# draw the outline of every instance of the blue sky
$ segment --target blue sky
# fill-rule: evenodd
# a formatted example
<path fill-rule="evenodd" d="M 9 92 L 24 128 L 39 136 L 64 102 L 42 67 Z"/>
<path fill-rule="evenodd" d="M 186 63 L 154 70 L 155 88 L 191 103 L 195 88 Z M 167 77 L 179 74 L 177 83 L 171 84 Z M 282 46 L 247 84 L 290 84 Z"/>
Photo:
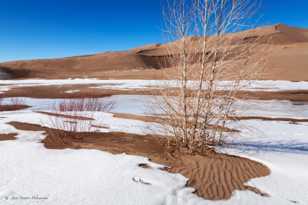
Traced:
<path fill-rule="evenodd" d="M 7 61 L 25 59 L 46 58 L 50 58 L 94 53 L 111 50 L 123 50 L 146 44 L 152 43 L 163 42 L 164 40 L 162 29 L 162 9 L 165 0 L 0 0 L 0 62 Z M 258 10 L 261 17 L 260 24 L 272 24 L 280 22 L 295 26 L 304 27 L 308 27 L 308 0 L 263 0 L 262 7 Z"/>

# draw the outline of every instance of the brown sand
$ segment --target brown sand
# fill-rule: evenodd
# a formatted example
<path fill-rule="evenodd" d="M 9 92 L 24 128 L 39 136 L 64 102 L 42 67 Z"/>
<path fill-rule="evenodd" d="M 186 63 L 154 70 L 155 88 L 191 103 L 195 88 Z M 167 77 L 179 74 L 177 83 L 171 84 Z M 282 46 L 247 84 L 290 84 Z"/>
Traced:
<path fill-rule="evenodd" d="M 172 151 L 166 152 L 166 139 L 158 136 L 144 135 L 139 136 L 132 134 L 111 132 L 113 133 L 78 133 L 78 139 L 65 133 L 61 144 L 55 144 L 60 140 L 54 140 L 55 136 L 48 136 L 42 141 L 47 148 L 54 149 L 72 148 L 79 149 L 96 149 L 110 152 L 115 154 L 124 153 L 135 155 L 139 155 L 147 157 L 155 162 L 164 164 L 168 166 L 167 170 L 176 173 L 180 173 L 189 178 L 188 185 L 196 188 L 198 195 L 211 200 L 216 200 L 229 199 L 235 190 L 249 190 L 261 195 L 266 196 L 267 194 L 255 187 L 244 185 L 251 179 L 266 176 L 270 174 L 270 170 L 265 166 L 257 162 L 245 158 L 216 153 L 214 151 L 210 152 L 205 155 L 193 155 L 181 154 Z M 47 133 L 56 133 L 47 128 L 41 127 L 37 125 L 14 122 L 9 124 L 20 130 L 43 130 Z M 140 164 L 141 167 L 150 168 L 147 164 Z"/>
<path fill-rule="evenodd" d="M 292 91 L 277 91 L 273 92 L 265 91 L 240 91 L 238 92 L 236 97 L 246 99 L 265 100 L 281 100 L 300 101 L 308 101 L 308 90 L 294 90 Z"/>
<path fill-rule="evenodd" d="M 91 97 L 105 97 L 110 96 L 110 93 L 106 90 L 104 90 L 92 89 L 88 87 L 96 86 L 94 85 L 66 85 L 60 86 L 56 85 L 53 85 L 49 86 L 39 86 L 23 87 L 19 87 L 11 89 L 8 91 L 1 94 L 0 93 L 0 97 L 22 97 L 43 98 L 67 98 L 67 99 Z M 69 90 L 80 90 L 80 92 L 72 93 L 67 93 L 64 91 L 68 91 Z"/>
<path fill-rule="evenodd" d="M 189 184 L 196 188 L 198 195 L 213 200 L 229 199 L 232 194 L 232 190 L 249 190 L 254 192 L 263 196 L 269 196 L 257 188 L 245 185 L 246 182 L 253 178 L 268 175 L 270 171 L 263 165 L 247 159 L 234 156 L 218 154 L 214 154 L 209 156 L 202 156 L 198 155 L 190 156 L 176 156 L 176 158 L 173 162 L 172 166 L 169 170 L 176 173 L 180 173 L 189 178 Z"/>
<path fill-rule="evenodd" d="M 118 118 L 127 119 L 137 120 L 141 121 L 146 122 L 161 123 L 162 121 L 162 117 L 160 116 L 147 116 L 131 114 L 123 113 L 112 113 L 114 117 Z"/>
<path fill-rule="evenodd" d="M 14 140 L 17 138 L 14 136 L 18 135 L 15 133 L 12 133 L 8 134 L 0 134 L 0 141 Z"/>
<path fill-rule="evenodd" d="M 127 90 L 105 89 L 98 89 L 90 88 L 98 85 L 64 85 L 62 86 L 41 86 L 25 87 L 21 87 L 15 88 L 1 94 L 0 93 L 0 97 L 21 97 L 44 98 L 80 98 L 84 98 L 88 97 L 90 98 L 107 97 L 113 95 L 159 95 L 162 93 L 157 89 L 131 89 Z M 275 92 L 259 91 L 242 91 L 238 92 L 236 97 L 244 99 L 275 100 L 305 101 L 308 101 L 308 91 L 303 90 L 295 91 L 279 91 Z M 64 92 L 68 90 L 80 90 L 80 92 L 69 94 Z"/>
<path fill-rule="evenodd" d="M 0 112 L 7 111 L 15 111 L 25 109 L 30 107 L 31 106 L 23 105 L 0 105 Z"/>

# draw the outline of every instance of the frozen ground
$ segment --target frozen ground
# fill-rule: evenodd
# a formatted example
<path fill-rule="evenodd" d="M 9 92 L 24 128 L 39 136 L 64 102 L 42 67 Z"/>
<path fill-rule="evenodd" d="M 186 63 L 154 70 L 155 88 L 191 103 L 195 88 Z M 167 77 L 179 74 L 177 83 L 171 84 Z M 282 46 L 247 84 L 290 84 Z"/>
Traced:
<path fill-rule="evenodd" d="M 228 135 L 227 139 L 229 146 L 241 148 L 241 147 L 248 150 L 265 150 L 285 152 L 308 152 L 308 123 L 298 123 L 294 124 L 289 122 L 281 121 L 273 121 L 251 120 L 244 120 L 246 121 L 229 122 L 228 127 L 240 130 L 241 132 L 232 136 Z"/>
<path fill-rule="evenodd" d="M 155 131 L 161 130 L 160 125 L 156 123 L 146 123 L 138 120 L 124 119 L 113 117 L 113 114 L 101 112 L 86 112 L 62 113 L 56 112 L 59 114 L 64 114 L 74 116 L 80 116 L 94 118 L 94 120 L 79 120 L 71 119 L 60 117 L 51 116 L 26 110 L 27 111 L 11 112 L 6 112 L 0 113 L 0 122 L 4 123 L 11 122 L 15 122 L 30 123 L 39 125 L 51 128 L 55 128 L 70 131 L 71 126 L 68 125 L 72 123 L 70 122 L 79 123 L 77 132 L 89 132 L 87 131 L 96 132 L 123 132 L 142 135 L 147 134 L 151 134 Z M 7 126 L 1 126 L 1 133 L 12 133 L 6 130 Z"/>
<path fill-rule="evenodd" d="M 15 87 L 34 86 L 61 85 L 96 85 L 91 87 L 94 89 L 136 89 L 153 88 L 153 89 L 161 87 L 179 87 L 176 81 L 172 80 L 109 80 L 87 79 L 76 79 L 54 80 L 37 79 L 25 80 L 0 80 L 0 93 Z M 252 80 L 250 81 L 242 81 L 242 90 L 253 91 L 277 91 L 304 90 L 308 90 L 308 82 L 304 81 L 299 82 L 283 81 L 269 81 L 271 80 L 263 81 Z M 232 82 L 230 81 L 218 81 L 217 84 L 218 89 L 224 90 L 228 90 Z M 188 86 L 193 89 L 195 86 L 195 81 L 189 81 Z"/>
<path fill-rule="evenodd" d="M 237 100 L 235 104 L 234 103 L 234 108 L 238 111 L 237 114 L 241 116 L 249 116 L 280 117 L 303 119 L 308 119 L 308 103 L 303 102 L 299 103 L 283 100 Z M 145 95 L 147 96 L 137 95 L 115 95 L 104 99 L 107 99 L 115 103 L 115 106 L 112 112 L 134 114 L 138 114 L 145 115 L 154 113 L 159 115 L 159 110 L 155 104 L 161 100 L 163 100 L 158 96 L 153 96 Z"/>
<path fill-rule="evenodd" d="M 308 102 L 293 102 L 285 100 L 237 100 L 233 107 L 237 110 L 237 114 L 241 116 L 255 116 L 264 117 L 281 118 L 308 119 Z M 161 100 L 160 96 L 140 95 L 116 95 L 100 99 L 100 101 L 109 102 L 115 103 L 111 112 L 115 113 L 119 113 L 134 114 L 143 115 L 160 114 L 160 111 L 155 104 Z M 65 99 L 48 99 L 26 98 L 3 98 L 3 103 L 9 104 L 13 101 L 23 103 L 32 106 L 28 109 L 35 111 L 36 110 L 50 110 L 54 108 L 54 107 Z"/>
<path fill-rule="evenodd" d="M 157 169 L 163 166 L 149 162 L 145 157 L 130 156 L 125 154 L 117 155 L 113 155 L 105 152 L 90 150 L 49 150 L 45 148 L 32 137 L 32 139 L 0 142 L 0 205 L 32 205 L 36 204 L 41 205 L 93 205 L 103 204 L 114 205 L 131 205 L 186 204 L 181 202 L 182 198 L 192 198 L 198 201 L 202 201 L 201 199 L 192 194 L 193 189 L 185 187 L 186 179 L 182 176 L 178 174 L 171 174 Z M 36 133 L 20 133 L 19 139 L 23 139 L 25 136 L 34 135 L 41 139 L 41 136 Z M 137 166 L 141 163 L 148 163 L 153 168 L 149 169 L 144 169 Z"/>
<path fill-rule="evenodd" d="M 229 144 L 233 146 L 246 146 L 247 148 L 272 149 L 278 150 L 283 149 L 288 149 L 296 151 L 308 151 L 308 122 L 300 122 L 294 123 L 291 121 L 274 121 L 252 120 L 244 120 L 240 121 L 229 121 L 228 127 L 241 130 L 240 134 L 235 133 L 236 137 L 228 135 Z M 288 101 L 258 101 L 254 100 L 246 101 L 237 101 L 236 106 L 243 108 L 239 113 L 240 115 L 251 116 L 274 117 L 288 117 L 294 119 L 308 119 L 308 104 L 300 105 L 294 104 Z M 161 134 L 162 129 L 159 124 L 155 123 L 142 122 L 138 120 L 115 118 L 112 114 L 100 112 L 95 113 L 89 112 L 82 112 L 71 114 L 94 118 L 95 120 L 90 124 L 96 126 L 91 131 L 105 132 L 112 131 L 116 131 L 140 134 Z M 52 111 L 53 106 L 63 100 L 59 99 L 50 99 L 18 98 L 17 100 L 33 107 L 17 112 L 3 112 L 1 115 L 6 117 L 5 121 L 12 121 L 29 122 L 55 128 L 54 122 L 57 120 L 64 120 L 64 119 L 45 115 L 31 111 Z M 151 114 L 147 105 L 153 103 L 153 98 L 150 96 L 118 95 L 102 100 L 113 101 L 115 105 L 111 112 L 120 113 L 124 113 L 142 115 Z M 69 124 L 72 121 L 82 124 L 80 131 L 89 131 L 88 125 L 82 120 L 73 120 L 65 119 Z M 2 102 L 9 103 L 12 99 L 7 98 Z"/>
<path fill-rule="evenodd" d="M 38 123 L 44 123 L 44 115 L 31 113 L 32 111 L 3 112 L 0 117 L 1 133 L 18 133 L 17 140 L 0 142 L 0 205 L 27 205 L 31 204 L 62 205 L 73 204 L 79 205 L 113 204 L 117 205 L 128 204 L 136 205 L 140 204 L 160 204 L 173 205 L 182 204 L 201 205 L 205 204 L 240 205 L 254 204 L 259 205 L 286 204 L 307 204 L 308 182 L 308 152 L 304 150 L 280 149 L 262 149 L 264 140 L 256 141 L 261 136 L 255 133 L 254 137 L 244 131 L 238 141 L 249 140 L 253 144 L 259 144 L 261 147 L 250 147 L 244 144 L 227 148 L 221 148 L 221 151 L 251 158 L 267 165 L 271 170 L 271 176 L 252 180 L 248 183 L 271 195 L 269 197 L 262 197 L 248 191 L 237 191 L 231 199 L 222 201 L 207 201 L 192 194 L 193 189 L 185 187 L 186 179 L 180 175 L 168 173 L 157 169 L 162 166 L 148 162 L 146 158 L 126 155 L 113 155 L 105 152 L 89 150 L 46 150 L 39 141 L 46 136 L 41 132 L 20 131 L 5 123 L 11 121 Z M 270 124 L 265 129 L 273 128 L 273 132 L 263 139 L 274 142 L 284 139 L 286 144 L 293 142 L 291 135 L 285 134 L 278 139 L 274 137 L 283 132 L 282 126 Z M 308 133 L 304 130 L 296 130 L 292 127 L 286 127 L 285 130 L 291 130 L 295 133 L 303 133 L 297 137 L 303 144 L 308 141 L 304 133 Z M 144 169 L 138 167 L 138 163 L 150 163 L 153 169 Z M 122 127 L 111 120 L 104 122 L 112 127 Z M 253 121 L 251 126 L 258 129 L 267 124 L 259 124 Z M 134 121 L 128 120 L 122 124 L 135 126 Z"/>
<path fill-rule="evenodd" d="M 251 180 L 247 183 L 252 185 L 269 194 L 269 197 L 262 197 L 249 191 L 236 191 L 230 200 L 214 201 L 209 201 L 198 197 L 192 193 L 193 189 L 185 187 L 186 179 L 181 175 L 168 173 L 158 169 L 161 165 L 149 162 L 146 158 L 127 155 L 115 155 L 100 151 L 90 150 L 46 150 L 39 141 L 45 137 L 43 132 L 21 131 L 5 123 L 13 121 L 33 123 L 53 127 L 49 123 L 51 118 L 57 118 L 34 112 L 40 110 L 47 111 L 58 101 L 51 101 L 47 99 L 38 99 L 24 98 L 24 103 L 34 106 L 25 110 L 5 112 L 0 112 L 0 133 L 18 133 L 17 140 L 9 141 L 0 141 L 0 205 L 96 205 L 100 204 L 117 205 L 211 205 L 295 205 L 308 205 L 308 123 L 294 123 L 278 121 L 247 120 L 239 122 L 230 122 L 229 126 L 240 130 L 242 132 L 236 137 L 228 136 L 228 146 L 219 148 L 221 152 L 225 152 L 250 158 L 263 163 L 271 169 L 271 174 L 266 177 Z M 236 105 L 242 108 L 241 115 L 300 118 L 308 118 L 308 104 L 299 104 L 286 101 L 238 101 Z M 104 127 L 93 130 L 102 132 L 119 131 L 141 134 L 151 133 L 154 129 L 159 129 L 159 125 L 154 123 L 146 123 L 141 121 L 115 118 L 110 113 L 81 113 L 81 115 L 91 116 L 95 119 L 93 123 Z M 149 97 L 141 96 L 113 96 L 108 100 L 117 101 L 113 112 L 136 114 L 144 115 L 152 112 L 144 105 L 153 101 Z M 293 83 L 291 85 L 286 82 L 277 82 L 274 87 L 272 81 L 254 86 L 260 89 L 263 85 L 263 89 L 303 89 L 307 86 L 305 82 Z M 150 163 L 152 169 L 145 169 L 138 167 L 138 163 Z M 18 85 L 36 83 L 51 83 L 47 81 L 42 82 L 34 81 L 20 81 Z M 114 83 L 120 83 L 125 88 L 127 81 Z M 75 80 L 77 84 L 90 82 Z M 60 84 L 64 82 L 53 81 Z M 15 80 L 12 84 L 18 84 Z"/>

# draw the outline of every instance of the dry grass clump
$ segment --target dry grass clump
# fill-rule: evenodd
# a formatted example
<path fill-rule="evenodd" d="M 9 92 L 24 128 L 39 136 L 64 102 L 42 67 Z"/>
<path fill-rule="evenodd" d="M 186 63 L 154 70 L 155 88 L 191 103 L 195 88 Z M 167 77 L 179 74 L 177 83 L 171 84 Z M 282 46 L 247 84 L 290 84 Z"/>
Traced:
<path fill-rule="evenodd" d="M 49 129 L 48 134 L 54 143 L 64 143 L 63 138 L 69 136 L 82 141 L 82 135 L 79 133 L 96 132 L 96 127 L 92 124 L 95 120 L 94 117 L 97 112 L 107 112 L 111 110 L 114 104 L 113 102 L 106 102 L 102 100 L 95 98 L 83 98 L 81 99 L 66 99 L 58 103 L 53 106 L 55 113 L 46 113 L 49 117 L 46 123 L 48 127 L 52 127 L 54 129 Z"/>

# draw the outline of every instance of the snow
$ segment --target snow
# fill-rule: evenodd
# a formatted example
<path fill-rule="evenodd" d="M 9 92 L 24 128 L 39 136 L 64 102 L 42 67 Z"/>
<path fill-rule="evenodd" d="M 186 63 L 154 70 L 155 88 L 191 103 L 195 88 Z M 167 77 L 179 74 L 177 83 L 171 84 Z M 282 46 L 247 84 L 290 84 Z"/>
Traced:
<path fill-rule="evenodd" d="M 88 120 L 81 120 L 71 119 L 60 117 L 50 116 L 46 114 L 43 114 L 26 110 L 21 112 L 6 112 L 0 113 L 0 117 L 5 117 L 5 119 L 0 119 L 4 123 L 15 121 L 15 122 L 28 123 L 35 124 L 51 128 L 63 129 L 69 131 L 70 126 L 64 124 L 70 124 L 70 122 L 74 122 L 79 123 L 80 126 L 77 126 L 78 132 L 86 132 L 90 131 L 95 132 L 124 132 L 128 133 L 144 135 L 149 134 L 153 134 L 153 130 L 162 130 L 159 124 L 155 123 L 148 123 L 137 120 L 124 119 L 113 117 L 113 114 L 101 112 L 76 112 L 72 113 L 66 112 L 65 113 L 57 112 L 59 114 L 63 114 L 75 116 L 88 117 L 94 118 L 93 122 L 89 122 Z"/>
<path fill-rule="evenodd" d="M 270 205 L 274 204 L 287 205 L 296 203 L 301 204 L 308 204 L 308 172 L 308 155 L 302 154 L 271 152 L 251 152 L 226 149 L 222 150 L 228 153 L 244 156 L 262 162 L 271 169 L 271 176 L 250 180 L 248 184 L 257 187 L 271 196 L 263 197 L 248 191 L 236 191 L 230 200 L 212 201 L 203 200 L 194 195 L 191 188 L 185 188 L 186 179 L 178 174 L 171 174 L 158 169 L 163 166 L 148 161 L 146 158 L 122 154 L 114 155 L 105 152 L 93 150 L 49 150 L 44 148 L 42 144 L 36 142 L 35 139 L 23 142 L 19 136 L 19 140 L 0 142 L 0 171 L 0 197 L 0 204 L 7 205 L 41 204 L 48 205 L 82 205 L 86 204 L 93 205 L 99 204 L 118 205 L 126 204 L 139 205 L 163 204 L 170 205 L 182 204 L 201 205 L 249 205 Z M 148 163 L 152 169 L 144 169 L 137 166 L 141 163 Z"/>
<path fill-rule="evenodd" d="M 237 100 L 234 105 L 234 109 L 237 110 L 237 114 L 241 116 L 253 116 L 279 118 L 308 119 L 308 102 L 296 102 L 284 100 Z M 146 115 L 161 114 L 161 112 L 155 104 L 161 100 L 162 100 L 160 96 L 142 95 L 114 95 L 110 97 L 100 98 L 99 97 L 99 101 L 107 102 L 113 102 L 114 105 L 111 112 L 116 113 L 121 113 L 141 115 Z M 48 99 L 26 98 L 3 98 L 2 103 L 9 104 L 15 101 L 23 103 L 29 105 L 31 110 L 51 110 L 59 103 L 64 101 L 64 99 Z"/>
<path fill-rule="evenodd" d="M 229 121 L 229 127 L 242 131 L 234 137 L 229 133 L 226 137 L 227 143 L 225 147 L 220 147 L 219 151 L 235 155 L 246 157 L 264 164 L 272 170 L 269 176 L 250 180 L 247 184 L 256 187 L 271 196 L 266 198 L 249 191 L 236 191 L 229 200 L 209 201 L 198 197 L 193 193 L 193 189 L 185 186 L 187 179 L 179 174 L 173 174 L 160 170 L 163 165 L 156 164 L 143 157 L 123 154 L 115 155 L 106 152 L 95 150 L 74 150 L 70 149 L 60 150 L 51 150 L 44 148 L 40 141 L 45 138 L 44 132 L 26 131 L 18 130 L 6 123 L 14 121 L 37 124 L 49 127 L 55 126 L 50 121 L 64 119 L 39 113 L 35 111 L 52 111 L 52 107 L 63 99 L 44 99 L 22 98 L 22 102 L 33 107 L 24 110 L 4 112 L 0 112 L 0 133 L 17 133 L 17 140 L 7 141 L 0 141 L 0 205 L 7 205 L 96 205 L 100 204 L 117 205 L 158 205 L 162 204 L 171 205 L 278 205 L 308 204 L 308 123 L 301 122 L 293 123 L 281 121 L 244 120 L 235 122 Z M 239 114 L 247 116 L 286 117 L 303 119 L 308 117 L 308 104 L 286 101 L 239 100 L 235 103 L 236 107 L 241 108 Z M 133 89 L 149 87 L 153 88 L 163 85 L 164 81 L 74 79 L 68 80 L 26 80 L 16 81 L 0 80 L 0 93 L 17 86 L 24 86 L 78 84 L 95 84 L 98 88 Z M 103 132 L 110 132 L 115 131 L 139 134 L 149 134 L 160 129 L 160 124 L 127 119 L 116 118 L 113 114 L 101 112 L 75 112 L 74 115 L 93 117 L 91 123 L 103 128 L 94 128 L 90 131 Z M 153 102 L 153 96 L 119 95 L 103 99 L 109 101 L 115 101 L 115 106 L 112 112 L 135 114 L 142 115 L 153 114 L 153 110 L 148 110 L 147 105 Z M 308 82 L 268 81 L 251 81 L 249 90 L 279 91 L 284 90 L 308 90 Z M 150 165 L 151 169 L 145 169 L 138 166 L 142 162 Z M 228 87 L 228 82 L 220 82 L 222 88 Z M 85 123 L 80 120 L 65 119 L 67 121 L 75 121 L 79 123 Z M 3 103 L 9 103 L 13 99 L 5 98 Z M 88 127 L 80 126 L 82 131 L 87 131 Z"/>
<path fill-rule="evenodd" d="M 241 130 L 238 137 L 230 136 L 228 138 L 230 145 L 237 146 L 244 146 L 252 148 L 273 149 L 278 150 L 282 149 L 299 150 L 308 150 L 308 123 L 300 122 L 295 124 L 287 121 L 274 121 L 252 120 L 245 120 L 241 121 L 230 121 L 228 127 Z M 106 129 L 102 128 L 96 128 L 92 131 L 106 132 L 115 131 L 139 134 L 158 134 L 160 130 L 163 130 L 158 123 L 151 123 L 128 119 L 114 118 L 113 114 L 100 112 L 95 113 L 89 112 L 82 112 L 78 113 L 72 113 L 72 115 L 92 117 L 96 120 L 91 124 L 98 126 L 107 127 Z M 283 101 L 260 101 L 260 103 L 257 101 L 239 101 L 238 105 L 247 109 L 242 113 L 246 115 L 274 117 L 283 117 L 285 116 L 295 118 L 307 117 L 306 111 L 300 112 L 303 105 L 293 105 L 292 103 Z M 113 96 L 107 100 L 115 101 L 115 107 L 112 112 L 128 113 L 133 114 L 148 114 L 146 103 L 149 103 L 153 100 L 147 96 L 131 96 Z M 13 121 L 27 122 L 31 120 L 34 123 L 55 128 L 50 122 L 50 118 L 56 118 L 37 113 L 25 112 L 22 116 L 20 112 L 14 116 L 10 115 L 10 120 Z M 49 100 L 35 99 L 28 99 L 29 104 L 33 106 L 33 110 L 48 108 L 43 106 L 49 103 L 42 103 Z M 59 99 L 50 104 L 52 105 L 62 100 Z M 72 120 L 82 124 L 82 120 Z M 87 127 L 79 126 L 86 129 L 81 131 L 87 131 Z M 61 113 L 66 114 L 70 115 L 70 113 Z M 260 113 L 256 112 L 260 109 Z M 286 110 L 285 115 L 283 110 Z"/>
<path fill-rule="evenodd" d="M 234 105 L 234 109 L 237 110 L 237 114 L 243 116 L 252 116 L 275 117 L 282 117 L 298 119 L 308 119 L 308 103 L 303 102 L 301 103 L 283 100 L 237 100 Z M 155 104 L 156 103 L 163 99 L 159 96 L 143 95 L 115 95 L 104 99 L 107 101 L 116 103 L 112 111 L 112 112 L 121 113 L 136 114 L 143 115 L 158 114 L 162 114 Z"/>
<path fill-rule="evenodd" d="M 108 204 L 113 205 L 130 204 L 134 205 L 151 204 L 182 205 L 186 204 L 197 205 L 247 205 L 270 205 L 274 204 L 289 205 L 296 203 L 301 204 L 307 204 L 308 178 L 308 152 L 295 153 L 291 150 L 283 150 L 277 151 L 257 149 L 248 151 L 244 146 L 236 148 L 222 148 L 220 151 L 250 158 L 261 162 L 270 168 L 271 174 L 266 177 L 250 180 L 248 184 L 256 187 L 270 195 L 270 197 L 262 197 L 249 191 L 236 191 L 230 200 L 212 201 L 204 200 L 193 194 L 193 189 L 185 187 L 186 179 L 178 174 L 172 174 L 159 170 L 161 165 L 149 162 L 146 158 L 122 154 L 114 155 L 105 152 L 93 150 L 47 150 L 39 141 L 44 138 L 43 132 L 23 131 L 17 130 L 4 122 L 17 119 L 28 122 L 31 118 L 31 113 L 17 111 L 4 114 L 8 117 L 0 120 L 1 131 L 5 133 L 18 133 L 18 140 L 0 142 L 0 171 L 0 199 L 0 204 L 7 205 L 26 205 L 30 204 L 59 205 L 75 204 L 85 205 Z M 152 169 L 144 169 L 137 166 L 141 163 L 151 164 Z M 37 113 L 32 113 L 32 120 L 38 118 Z M 305 130 L 296 130 L 289 126 L 296 134 Z M 253 125 L 258 127 L 262 126 L 254 122 Z M 273 132 L 271 140 L 275 141 Z M 277 125 L 276 133 L 281 125 Z M 287 134 L 280 138 L 288 138 Z"/>
<path fill-rule="evenodd" d="M 100 204 L 117 205 L 128 204 L 126 205 L 163 204 L 171 204 L 166 202 L 175 200 L 178 192 L 188 189 L 190 191 L 185 195 L 192 195 L 192 189 L 185 188 L 186 178 L 178 174 L 172 174 L 159 170 L 160 165 L 149 162 L 146 158 L 122 154 L 118 155 L 113 155 L 106 152 L 91 150 L 49 150 L 43 147 L 43 145 L 35 142 L 24 142 L 18 141 L 0 142 L 0 171 L 0 175 L 1 179 L 0 184 L 0 205 L 27 205 L 31 204 L 58 205 L 85 205 L 83 204 L 95 205 Z M 137 165 L 141 163 L 148 163 L 152 168 L 150 169 L 143 169 Z M 143 179 L 138 181 L 133 179 Z"/>
<path fill-rule="evenodd" d="M 238 115 L 247 116 L 266 116 L 274 118 L 285 118 L 304 119 L 308 119 L 308 103 L 306 102 L 299 102 L 283 100 L 237 100 L 234 105 L 234 109 L 238 111 Z"/>
<path fill-rule="evenodd" d="M 156 205 L 160 204 L 173 205 L 177 204 L 182 205 L 186 204 L 187 200 L 192 200 L 202 202 L 202 199 L 193 194 L 194 189 L 185 186 L 187 182 L 186 178 L 179 174 L 173 174 L 160 170 L 163 166 L 152 162 L 143 157 L 134 156 L 123 154 L 115 155 L 101 151 L 84 149 L 80 150 L 64 149 L 66 150 L 48 150 L 39 142 L 46 137 L 43 132 L 25 131 L 18 130 L 5 123 L 16 120 L 21 122 L 38 123 L 42 123 L 42 119 L 44 115 L 27 111 L 14 111 L 1 113 L 0 120 L 1 133 L 17 133 L 17 140 L 9 141 L 0 141 L 0 205 L 27 205 L 31 204 L 56 205 L 82 205 L 86 204 L 93 205 L 101 204 L 116 205 L 120 205 L 125 204 L 130 205 Z M 144 169 L 137 165 L 143 163 L 150 165 L 151 169 Z"/>
<path fill-rule="evenodd" d="M 96 85 L 91 87 L 95 89 L 139 89 L 150 88 L 155 89 L 161 87 L 178 87 L 177 81 L 173 80 L 110 80 L 88 79 L 57 79 L 53 80 L 39 79 L 28 79 L 26 80 L 0 80 L 1 92 L 17 87 L 32 86 L 64 85 Z M 250 81 L 241 81 L 241 85 L 243 86 L 243 90 L 252 91 L 281 91 L 304 90 L 308 90 L 308 82 L 304 81 L 295 82 L 289 81 L 279 81 L 263 80 L 265 81 L 257 80 L 252 80 Z M 217 88 L 221 90 L 228 90 L 231 84 L 232 86 L 232 81 L 217 81 Z M 187 86 L 193 89 L 196 82 L 194 81 L 189 81 Z"/>
<path fill-rule="evenodd" d="M 299 82 L 285 81 L 275 81 L 267 80 L 263 81 L 259 80 L 253 80 L 249 81 L 243 80 L 241 83 L 242 90 L 253 91 L 279 91 L 286 90 L 284 91 L 297 90 L 308 90 L 308 82 L 304 81 Z M 151 87 L 149 88 L 170 87 L 179 87 L 177 80 L 109 80 L 109 82 L 101 82 L 99 86 L 94 87 L 92 88 L 115 89 L 129 89 L 144 88 Z M 232 85 L 232 81 L 217 81 L 217 88 L 221 90 L 228 90 L 231 85 Z M 187 86 L 192 89 L 195 87 L 196 81 L 189 81 Z"/>
<path fill-rule="evenodd" d="M 280 121 L 273 121 L 251 120 L 244 120 L 246 121 L 229 122 L 228 127 L 230 128 L 237 129 L 241 131 L 240 133 L 236 133 L 235 136 L 227 133 L 227 140 L 231 146 L 238 147 L 242 147 L 247 149 L 272 150 L 278 150 L 276 151 L 287 150 L 292 152 L 303 151 L 308 151 L 308 123 L 299 123 L 293 124 L 288 122 Z"/>
<path fill-rule="evenodd" d="M 244 120 L 240 121 L 230 121 L 228 127 L 241 130 L 240 137 L 229 136 L 230 143 L 238 145 L 254 146 L 259 145 L 266 147 L 279 149 L 279 147 L 293 149 L 308 149 L 308 142 L 306 141 L 308 130 L 308 123 L 300 122 L 295 124 L 288 121 L 274 121 L 252 120 Z M 59 113 L 68 115 L 89 117 L 96 119 L 88 125 L 95 125 L 95 128 L 91 128 L 91 131 L 104 132 L 116 131 L 137 134 L 162 134 L 163 127 L 156 123 L 144 122 L 137 120 L 116 118 L 110 113 L 98 112 L 96 113 L 90 112 Z M 46 99 L 24 98 L 4 98 L 4 103 L 9 103 L 10 101 L 19 100 L 32 107 L 18 112 L 3 112 L 0 116 L 6 116 L 8 121 L 29 122 L 53 128 L 56 128 L 53 123 L 57 120 L 68 121 L 75 121 L 83 125 L 81 132 L 90 130 L 83 120 L 72 120 L 50 116 L 31 111 L 42 111 L 53 112 L 54 105 L 64 100 L 62 99 Z M 240 115 L 251 116 L 276 117 L 289 117 L 293 119 L 308 119 L 307 105 L 300 105 L 294 104 L 288 101 L 244 101 L 240 100 L 234 105 L 242 108 L 239 113 Z M 110 101 L 114 102 L 114 107 L 110 112 L 119 113 L 124 113 L 142 115 L 152 114 L 147 105 L 153 102 L 153 96 L 125 95 L 117 95 L 107 98 L 103 98 L 100 100 Z M 159 112 L 154 113 L 159 115 Z"/>

